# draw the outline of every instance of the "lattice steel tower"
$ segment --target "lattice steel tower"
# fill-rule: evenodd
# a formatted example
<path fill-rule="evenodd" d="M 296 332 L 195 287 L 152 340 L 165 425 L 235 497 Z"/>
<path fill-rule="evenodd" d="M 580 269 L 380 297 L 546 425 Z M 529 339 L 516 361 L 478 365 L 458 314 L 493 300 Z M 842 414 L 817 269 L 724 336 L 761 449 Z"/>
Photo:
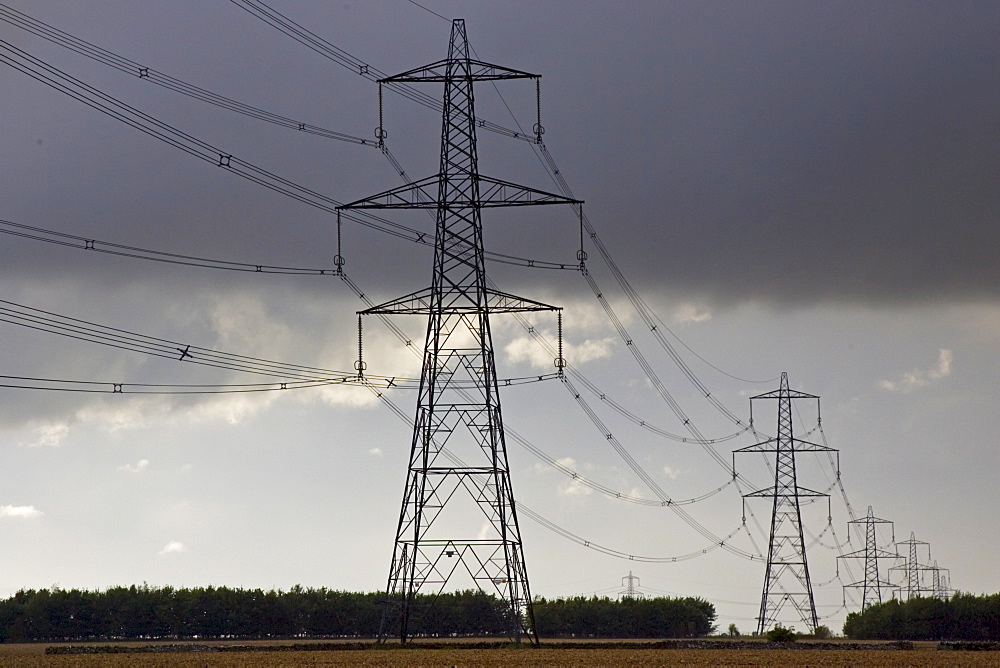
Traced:
<path fill-rule="evenodd" d="M 906 557 L 899 555 L 906 560 L 903 565 L 890 568 L 890 572 L 897 571 L 903 571 L 905 580 L 896 590 L 901 594 L 905 590 L 907 600 L 926 595 L 936 595 L 934 587 L 924 585 L 925 578 L 921 573 L 933 572 L 934 568 L 928 564 L 931 560 L 930 544 L 926 542 L 915 539 L 915 535 L 912 531 L 910 537 L 907 541 L 900 541 L 895 543 L 896 547 L 904 545 L 908 548 Z M 927 560 L 922 563 L 918 557 L 919 547 L 926 547 Z"/>
<path fill-rule="evenodd" d="M 862 611 L 872 605 L 882 603 L 881 588 L 892 588 L 894 584 L 880 579 L 878 564 L 878 559 L 899 559 L 899 554 L 879 548 L 877 540 L 877 528 L 879 524 L 887 524 L 893 526 L 891 521 L 874 517 L 872 507 L 869 505 L 866 518 L 848 521 L 850 531 L 850 525 L 864 526 L 865 549 L 838 556 L 837 559 L 864 559 L 864 565 L 865 575 L 863 580 L 844 585 L 845 588 L 856 588 L 862 590 Z M 890 542 L 895 543 L 894 532 Z"/>
<path fill-rule="evenodd" d="M 622 578 L 622 583 L 625 588 L 623 591 L 619 592 L 619 599 L 641 599 L 645 598 L 645 595 L 637 589 L 639 578 L 630 571 L 628 575 Z"/>
<path fill-rule="evenodd" d="M 774 453 L 774 486 L 745 494 L 744 498 L 772 498 L 772 512 L 768 556 L 757 630 L 758 635 L 764 634 L 771 626 L 786 603 L 791 604 L 811 632 L 819 625 L 804 543 L 801 515 L 800 499 L 804 497 L 828 497 L 828 495 L 799 486 L 797 480 L 795 456 L 797 452 L 838 452 L 831 448 L 798 439 L 793 436 L 792 399 L 816 399 L 819 416 L 819 396 L 789 390 L 787 373 L 782 372 L 779 390 L 751 397 L 750 424 L 753 425 L 753 400 L 774 399 L 778 401 L 777 420 L 777 437 L 737 450 L 733 454 L 751 452 Z"/>
<path fill-rule="evenodd" d="M 531 74 L 470 59 L 464 20 L 454 20 L 447 59 L 384 79 L 380 83 L 443 82 L 444 100 L 439 174 L 342 206 L 346 209 L 436 209 L 434 266 L 430 287 L 359 312 L 363 314 L 415 314 L 428 316 L 421 380 L 407 474 L 387 587 L 387 600 L 379 639 L 397 633 L 402 643 L 419 630 L 423 608 L 418 608 L 416 595 L 441 593 L 453 576 L 472 581 L 479 590 L 497 595 L 505 604 L 498 621 L 516 642 L 526 636 L 537 642 L 521 536 L 510 479 L 489 316 L 494 313 L 552 310 L 556 308 L 489 288 L 484 266 L 481 208 L 538 204 L 581 204 L 576 200 L 482 176 L 478 172 L 473 82 L 539 77 Z"/>

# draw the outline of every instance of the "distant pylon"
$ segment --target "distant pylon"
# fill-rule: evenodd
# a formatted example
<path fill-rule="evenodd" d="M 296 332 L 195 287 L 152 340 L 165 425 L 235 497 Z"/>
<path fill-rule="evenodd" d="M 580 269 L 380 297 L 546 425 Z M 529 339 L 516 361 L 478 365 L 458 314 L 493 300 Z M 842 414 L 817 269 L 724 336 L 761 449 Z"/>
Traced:
<path fill-rule="evenodd" d="M 622 583 L 625 588 L 623 591 L 619 593 L 619 598 L 638 599 L 644 598 L 644 594 L 636 590 L 639 580 L 630 570 L 629 575 L 622 578 Z"/>
<path fill-rule="evenodd" d="M 440 594 L 453 576 L 462 577 L 505 603 L 496 621 L 518 643 L 526 635 L 537 644 L 530 592 L 507 457 L 489 316 L 493 313 L 557 310 L 551 306 L 490 289 L 486 275 L 480 210 L 485 207 L 518 206 L 533 204 L 582 204 L 562 196 L 482 176 L 478 172 L 473 82 L 539 77 L 531 74 L 470 59 L 464 20 L 454 20 L 447 59 L 381 80 L 379 84 L 433 82 L 445 84 L 439 174 L 342 206 L 346 209 L 431 209 L 436 211 L 434 268 L 430 287 L 360 312 L 364 314 L 416 314 L 428 317 L 421 378 L 407 474 L 387 587 L 387 601 L 380 630 L 380 641 L 395 632 L 404 644 L 418 626 L 423 610 L 416 606 L 417 594 Z"/>
<path fill-rule="evenodd" d="M 753 400 L 774 399 L 778 401 L 777 418 L 777 437 L 737 450 L 733 454 L 751 452 L 774 453 L 774 486 L 745 494 L 744 498 L 770 498 L 773 502 L 767 563 L 758 621 L 757 635 L 763 635 L 776 620 L 785 603 L 792 605 L 803 622 L 813 631 L 819 625 L 807 560 L 801 518 L 800 497 L 828 497 L 828 495 L 799 486 L 797 480 L 795 452 L 836 452 L 835 449 L 794 438 L 792 419 L 792 399 L 816 399 L 819 415 L 819 396 L 789 390 L 787 373 L 782 372 L 778 390 L 751 397 L 750 424 L 753 425 Z"/>
<path fill-rule="evenodd" d="M 932 584 L 933 596 L 942 600 L 948 600 L 953 592 L 950 588 L 950 580 L 949 569 L 939 567 L 936 559 L 931 567 L 932 577 Z"/>
<path fill-rule="evenodd" d="M 896 588 L 900 595 L 905 591 L 907 600 L 929 594 L 933 595 L 935 589 L 924 584 L 925 579 L 921 574 L 933 571 L 933 567 L 929 563 L 931 559 L 930 546 L 928 542 L 915 540 L 915 535 L 912 531 L 909 540 L 894 543 L 897 547 L 903 545 L 907 546 L 907 555 L 900 558 L 905 558 L 904 564 L 890 568 L 890 572 L 895 571 L 903 571 L 905 580 Z M 926 546 L 927 560 L 922 562 L 919 558 L 918 548 L 922 546 Z"/>
<path fill-rule="evenodd" d="M 865 549 L 838 556 L 838 559 L 864 559 L 865 579 L 843 586 L 847 588 L 858 588 L 862 590 L 862 610 L 882 602 L 881 588 L 892 588 L 892 583 L 880 579 L 878 564 L 878 559 L 897 559 L 900 555 L 879 548 L 877 541 L 877 525 L 884 524 L 893 525 L 891 521 L 874 517 L 872 507 L 869 505 L 866 518 L 848 521 L 850 531 L 850 525 L 864 525 Z M 894 533 L 891 537 L 891 543 L 895 542 Z"/>

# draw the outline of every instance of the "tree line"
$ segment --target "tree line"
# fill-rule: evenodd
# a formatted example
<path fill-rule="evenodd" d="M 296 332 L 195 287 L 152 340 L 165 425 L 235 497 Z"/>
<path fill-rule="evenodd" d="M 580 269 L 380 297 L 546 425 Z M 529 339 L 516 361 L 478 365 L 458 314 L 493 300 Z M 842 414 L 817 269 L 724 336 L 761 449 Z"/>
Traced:
<path fill-rule="evenodd" d="M 713 631 L 716 612 L 713 604 L 699 598 L 625 598 L 621 599 L 573 597 L 553 600 L 538 599 L 534 607 L 536 624 L 539 634 L 548 637 L 650 638 L 681 638 L 707 635 Z"/>
<path fill-rule="evenodd" d="M 385 593 L 359 593 L 296 586 L 287 591 L 217 587 L 186 588 L 134 586 L 98 591 L 71 589 L 22 590 L 0 602 L 0 642 L 54 641 L 99 639 L 352 637 L 369 638 L 378 635 L 385 599 Z M 712 605 L 700 599 L 675 599 L 617 600 L 596 598 L 538 599 L 534 608 L 538 633 L 543 636 L 610 637 L 684 637 L 711 633 L 716 613 Z M 417 597 L 410 632 L 415 636 L 440 637 L 505 635 L 505 602 L 483 592 L 471 590 Z"/>
<path fill-rule="evenodd" d="M 949 599 L 922 597 L 913 598 L 906 601 L 892 600 L 868 608 L 861 612 L 849 614 L 844 625 L 844 634 L 853 639 L 922 640 L 973 640 L 1000 641 L 1000 594 L 977 596 L 965 593 L 958 593 Z"/>

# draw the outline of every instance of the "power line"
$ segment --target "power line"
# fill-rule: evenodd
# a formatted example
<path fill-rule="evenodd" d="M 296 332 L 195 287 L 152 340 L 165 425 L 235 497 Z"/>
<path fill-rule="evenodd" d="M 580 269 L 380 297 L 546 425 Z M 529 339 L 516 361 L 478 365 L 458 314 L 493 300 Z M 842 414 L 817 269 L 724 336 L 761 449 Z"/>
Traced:
<path fill-rule="evenodd" d="M 199 159 L 217 166 L 259 185 L 326 212 L 336 214 L 341 202 L 250 163 L 179 130 L 114 98 L 51 66 L 0 39 L 0 61 L 36 80 L 144 133 Z M 361 211 L 356 213 L 341 213 L 343 218 L 390 235 L 423 245 L 432 246 L 428 233 Z M 488 253 L 492 261 L 526 267 L 569 270 L 576 267 L 572 264 L 538 261 L 497 253 Z"/>
<path fill-rule="evenodd" d="M 360 386 L 367 382 L 358 378 L 356 373 L 326 380 L 246 384 L 167 384 L 133 383 L 106 381 L 89 381 L 0 375 L 0 388 L 84 393 L 173 395 L 182 394 L 220 394 L 282 391 L 340 385 Z"/>
<path fill-rule="evenodd" d="M 0 19 L 50 42 L 120 71 L 173 91 L 210 104 L 263 121 L 317 136 L 376 148 L 376 141 L 362 138 L 309 124 L 231 99 L 165 74 L 119 55 L 87 41 L 74 36 L 0 3 Z"/>
<path fill-rule="evenodd" d="M 310 382 L 323 384 L 358 375 L 357 371 L 339 371 L 273 361 L 260 358 L 228 353 L 145 335 L 65 316 L 0 299 L 0 321 L 87 342 L 162 358 L 233 371 L 243 372 L 301 382 Z M 390 387 L 402 389 L 419 389 L 419 378 L 368 374 L 369 380 Z M 556 379 L 557 373 L 498 379 L 498 383 L 504 386 L 520 385 Z M 463 381 L 456 381 L 456 387 L 464 387 Z"/>
<path fill-rule="evenodd" d="M 727 544 L 743 527 L 739 527 L 722 538 L 713 536 L 709 545 L 691 552 L 673 556 L 643 556 L 607 547 L 582 537 L 547 519 L 520 502 L 517 508 L 528 518 L 549 530 L 584 547 L 621 559 L 655 563 L 671 563 L 689 560 L 702 556 L 721 548 L 725 549 L 731 547 Z M 369 385 L 370 391 L 398 418 L 411 428 L 413 424 L 412 418 L 389 398 L 382 389 Z M 458 458 L 445 446 L 440 446 L 440 453 L 457 466 L 465 466 L 464 462 Z M 750 560 L 759 560 L 762 558 L 749 555 Z M 508 428 L 508 434 L 512 433 Z"/>
<path fill-rule="evenodd" d="M 98 253 L 186 266 L 253 273 L 332 276 L 336 273 L 336 269 L 287 267 L 213 259 L 148 249 L 105 241 L 46 229 L 5 220 L 0 220 L 0 234 L 4 234 Z"/>
<path fill-rule="evenodd" d="M 259 0 L 231 0 L 235 5 L 320 55 L 372 82 L 377 82 L 388 78 L 387 73 L 354 56 L 317 35 Z M 405 83 L 389 81 L 382 84 L 385 88 L 422 106 L 440 113 L 444 109 L 441 101 Z M 477 127 L 504 136 L 529 142 L 535 139 L 529 135 L 506 128 L 496 123 L 483 119 L 477 119 Z"/>
<path fill-rule="evenodd" d="M 614 489 L 591 479 L 549 455 L 507 424 L 505 428 L 507 436 L 547 464 L 576 482 L 615 499 L 639 505 L 664 507 L 669 505 L 680 506 L 693 504 L 711 497 L 720 492 L 733 483 L 732 479 L 717 488 L 699 496 L 680 500 L 649 499 Z M 389 318 L 383 314 L 374 313 L 386 327 L 408 348 L 419 358 L 420 354 L 413 345 L 412 339 L 407 335 Z M 340 276 L 352 291 L 371 309 L 375 305 L 352 279 L 342 272 Z"/>

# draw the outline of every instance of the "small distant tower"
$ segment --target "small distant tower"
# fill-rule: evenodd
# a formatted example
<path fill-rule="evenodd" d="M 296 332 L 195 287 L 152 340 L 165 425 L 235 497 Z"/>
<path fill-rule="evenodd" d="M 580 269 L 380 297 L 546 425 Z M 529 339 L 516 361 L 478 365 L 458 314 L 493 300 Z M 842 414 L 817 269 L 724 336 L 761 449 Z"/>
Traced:
<path fill-rule="evenodd" d="M 949 569 L 939 567 L 936 559 L 931 567 L 932 579 L 932 586 L 933 596 L 942 600 L 948 600 L 953 592 L 950 588 L 950 580 Z"/>
<path fill-rule="evenodd" d="M 636 590 L 639 585 L 639 578 L 633 575 L 634 574 L 630 571 L 628 575 L 622 578 L 622 583 L 625 589 L 619 593 L 619 599 L 640 599 L 644 598 L 644 594 Z"/>
<path fill-rule="evenodd" d="M 813 631 L 819 625 L 803 535 L 800 501 L 804 497 L 828 497 L 828 495 L 798 486 L 795 456 L 797 452 L 838 452 L 834 449 L 802 440 L 793 436 L 792 399 L 815 399 L 819 416 L 819 396 L 789 390 L 787 373 L 782 372 L 778 390 L 751 397 L 750 424 L 753 425 L 753 400 L 777 399 L 777 437 L 734 451 L 734 472 L 736 453 L 774 453 L 774 486 L 745 494 L 744 498 L 769 498 L 772 502 L 772 514 L 767 562 L 757 630 L 758 635 L 763 635 L 774 623 L 785 604 L 791 605 L 804 623 Z"/>
<path fill-rule="evenodd" d="M 877 539 L 877 525 L 886 524 L 892 529 L 892 522 L 874 517 L 872 507 L 868 506 L 867 517 L 848 522 L 849 531 L 854 524 L 858 527 L 863 526 L 865 541 L 865 549 L 838 556 L 838 559 L 864 559 L 864 566 L 865 572 L 864 579 L 844 586 L 844 588 L 856 588 L 862 590 L 862 610 L 882 602 L 882 588 L 892 588 L 892 583 L 879 579 L 878 559 L 899 559 L 899 554 L 878 548 Z M 894 532 L 891 537 L 891 542 L 895 543 Z"/>
<path fill-rule="evenodd" d="M 915 540 L 915 535 L 912 531 L 909 540 L 894 543 L 897 547 L 903 545 L 907 546 L 907 555 L 904 557 L 900 554 L 900 558 L 905 558 L 903 565 L 891 567 L 890 571 L 903 572 L 905 581 L 895 590 L 901 595 L 905 590 L 906 600 L 934 593 L 933 589 L 923 585 L 922 573 L 929 572 L 933 570 L 929 564 L 930 560 L 930 547 L 928 542 Z M 922 546 L 926 546 L 927 561 L 921 562 L 918 556 L 918 549 Z"/>

